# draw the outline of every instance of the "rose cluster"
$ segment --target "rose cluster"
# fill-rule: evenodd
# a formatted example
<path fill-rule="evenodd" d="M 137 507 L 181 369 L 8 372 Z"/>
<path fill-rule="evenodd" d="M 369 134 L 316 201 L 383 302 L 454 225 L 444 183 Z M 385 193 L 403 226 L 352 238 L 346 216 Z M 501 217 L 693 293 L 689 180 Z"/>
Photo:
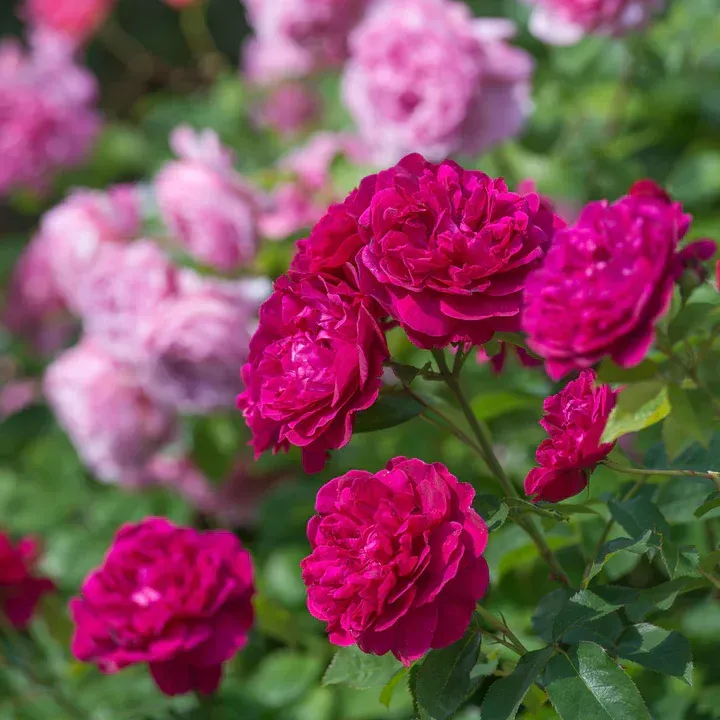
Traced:
<path fill-rule="evenodd" d="M 66 38 L 46 30 L 37 29 L 31 35 L 28 50 L 14 39 L 3 39 L 0 43 L 0 184 L 0 197 L 19 189 L 29 188 L 38 192 L 46 189 L 53 174 L 59 170 L 77 165 L 87 157 L 100 128 L 100 118 L 94 107 L 98 85 L 90 72 L 75 63 L 73 44 Z"/>
<path fill-rule="evenodd" d="M 535 458 L 541 467 L 532 469 L 525 480 L 525 492 L 536 500 L 555 502 L 566 499 L 581 492 L 587 485 L 589 475 L 598 463 L 604 459 L 614 447 L 614 443 L 602 443 L 601 439 L 611 412 L 615 405 L 617 393 L 606 385 L 596 386 L 597 378 L 593 370 L 585 370 L 574 380 L 570 382 L 557 394 L 547 398 L 544 403 L 544 416 L 540 423 L 549 436 L 538 448 Z"/>

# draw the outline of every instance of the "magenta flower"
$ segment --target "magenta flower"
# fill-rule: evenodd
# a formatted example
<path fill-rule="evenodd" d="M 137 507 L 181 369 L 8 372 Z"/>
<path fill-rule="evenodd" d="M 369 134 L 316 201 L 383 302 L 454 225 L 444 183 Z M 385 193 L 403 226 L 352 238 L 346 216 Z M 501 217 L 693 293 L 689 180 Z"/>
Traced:
<path fill-rule="evenodd" d="M 437 162 L 455 152 L 478 153 L 497 143 L 518 133 L 531 109 L 530 90 L 532 60 L 529 54 L 506 43 L 514 33 L 514 23 L 505 20 L 473 18 L 466 4 L 449 0 L 382 0 L 373 5 L 351 36 L 351 52 L 343 77 L 344 101 L 377 162 L 383 164 L 396 162 L 407 153 L 417 151 Z"/>
<path fill-rule="evenodd" d="M 88 39 L 104 22 L 112 11 L 116 0 L 25 0 L 23 15 L 32 26 L 50 30 L 66 35 L 74 41 L 82 42 Z"/>
<path fill-rule="evenodd" d="M 155 189 L 162 218 L 181 247 L 197 260 L 221 271 L 232 271 L 253 261 L 258 246 L 257 220 L 259 209 L 259 194 L 233 169 L 233 153 L 222 146 L 216 133 L 210 129 L 198 134 L 188 127 L 179 127 L 171 135 L 171 145 L 180 159 L 166 165 L 155 180 Z"/>
<path fill-rule="evenodd" d="M 378 396 L 383 368 L 388 352 L 383 331 L 376 318 L 379 310 L 372 301 L 359 294 L 346 283 L 329 277 L 292 273 L 277 280 L 273 294 L 261 308 L 259 328 L 251 341 L 249 361 L 241 370 L 246 389 L 237 399 L 252 433 L 256 457 L 268 449 L 287 450 L 290 444 L 302 448 L 303 464 L 307 472 L 317 472 L 324 467 L 328 450 L 340 448 L 349 442 L 355 414 L 369 408 Z"/>
<path fill-rule="evenodd" d="M 556 380 L 574 369 L 588 368 L 607 355 L 624 368 L 641 363 L 653 341 L 655 321 L 664 313 L 671 298 L 674 284 L 683 268 L 677 252 L 677 243 L 687 232 L 691 218 L 657 186 L 648 180 L 634 184 L 629 194 L 611 205 L 606 201 L 589 203 L 585 208 L 576 224 L 557 234 L 543 266 L 529 277 L 526 285 L 523 323 L 531 349 L 545 358 L 548 374 Z"/>
<path fill-rule="evenodd" d="M 94 107 L 98 85 L 92 74 L 74 62 L 72 45 L 65 39 L 46 32 L 35 32 L 31 39 L 30 50 L 26 51 L 14 40 L 0 41 L 0 185 L 0 197 L 20 188 L 28 188 L 38 191 L 46 190 L 53 174 L 59 170 L 80 164 L 88 155 L 100 128 L 100 118 Z"/>
<path fill-rule="evenodd" d="M 586 487 L 589 474 L 612 450 L 615 443 L 601 443 L 601 439 L 618 393 L 606 385 L 596 386 L 596 376 L 593 370 L 584 370 L 577 379 L 570 382 L 557 394 L 547 398 L 544 403 L 544 416 L 540 423 L 550 436 L 537 448 L 536 459 L 541 467 L 532 469 L 525 480 L 525 492 L 536 500 L 557 502 L 576 495 Z"/>
<path fill-rule="evenodd" d="M 707 280 L 709 273 L 705 263 L 713 258 L 718 249 L 716 241 L 706 238 L 690 243 L 681 249 L 678 256 L 684 271 L 690 273 L 694 276 L 697 283 L 701 284 Z"/>
<path fill-rule="evenodd" d="M 43 595 L 54 590 L 55 586 L 50 580 L 37 575 L 34 570 L 38 549 L 37 543 L 32 538 L 25 538 L 16 544 L 12 543 L 7 535 L 0 530 L 0 611 L 16 629 L 22 630 L 28 627 L 38 602 Z"/>
<path fill-rule="evenodd" d="M 360 234 L 367 242 L 357 256 L 362 288 L 379 302 L 391 317 L 400 323 L 413 343 L 422 348 L 444 347 L 453 342 L 486 343 L 496 331 L 519 331 L 522 295 L 528 273 L 539 264 L 561 220 L 542 204 L 537 194 L 522 195 L 510 192 L 502 179 L 494 179 L 478 171 L 467 171 L 450 160 L 435 166 L 418 155 L 411 155 L 402 160 L 393 171 L 380 175 L 368 209 L 359 219 Z"/>
<path fill-rule="evenodd" d="M 132 665 L 147 663 L 154 681 L 164 694 L 175 695 L 195 690 L 205 694 L 213 693 L 220 683 L 223 663 L 229 660 L 245 645 L 253 620 L 252 597 L 254 593 L 251 557 L 232 533 L 225 531 L 201 532 L 191 528 L 178 527 L 161 518 L 148 518 L 137 524 L 120 528 L 102 565 L 85 579 L 81 595 L 70 602 L 70 610 L 76 627 L 71 651 L 80 661 L 96 663 L 102 672 L 112 674 Z"/>
<path fill-rule="evenodd" d="M 115 360 L 88 338 L 58 357 L 47 369 L 44 380 L 45 395 L 61 426 L 65 429 L 83 460 L 99 479 L 106 482 L 118 482 L 127 473 L 138 470 L 160 449 L 175 438 L 176 419 L 172 410 L 154 401 L 143 391 L 133 370 Z"/>
<path fill-rule="evenodd" d="M 568 45 L 576 43 L 588 34 L 620 36 L 644 27 L 655 13 L 661 11 L 665 4 L 664 0 L 524 0 L 535 7 L 530 22 L 530 30 L 538 38 L 548 43 L 556 45 Z"/>
<path fill-rule="evenodd" d="M 303 579 L 308 589 L 308 609 L 313 616 L 326 623 L 330 642 L 343 646 L 357 644 L 363 652 L 381 655 L 390 652 L 407 665 L 431 649 L 446 647 L 461 638 L 469 625 L 476 603 L 485 595 L 489 580 L 488 566 L 482 555 L 487 542 L 487 527 L 471 506 L 475 492 L 469 484 L 460 483 L 443 464 L 397 457 L 378 473 L 355 470 L 332 480 L 319 491 L 316 502 L 317 515 L 310 520 L 307 533 L 313 553 L 302 562 Z"/>

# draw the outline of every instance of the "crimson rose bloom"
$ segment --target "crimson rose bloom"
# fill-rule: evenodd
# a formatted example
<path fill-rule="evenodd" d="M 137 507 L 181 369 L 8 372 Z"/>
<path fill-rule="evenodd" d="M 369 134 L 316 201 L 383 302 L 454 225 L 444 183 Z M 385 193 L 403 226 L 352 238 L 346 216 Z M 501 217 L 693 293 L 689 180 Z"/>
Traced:
<path fill-rule="evenodd" d="M 584 208 L 577 224 L 558 233 L 542 267 L 530 276 L 526 285 L 523 323 L 531 349 L 546 359 L 547 372 L 555 380 L 574 369 L 588 368 L 607 355 L 624 368 L 641 362 L 654 340 L 654 323 L 665 311 L 671 298 L 674 284 L 683 269 L 677 250 L 677 243 L 687 232 L 691 218 L 683 213 L 681 205 L 672 201 L 662 189 L 650 181 L 635 183 L 629 194 L 611 205 L 606 201 L 591 203 Z"/>
<path fill-rule="evenodd" d="M 340 448 L 350 441 L 354 414 L 370 407 L 377 397 L 380 387 L 383 364 L 389 355 L 383 331 L 376 320 L 379 310 L 372 301 L 364 297 L 346 283 L 329 277 L 291 272 L 277 281 L 273 294 L 261 308 L 259 327 L 250 344 L 249 362 L 241 370 L 246 389 L 237 399 L 252 433 L 256 457 L 266 450 L 287 450 L 290 444 L 302 447 L 304 469 L 308 472 L 317 472 L 324 467 L 327 450 Z"/>
<path fill-rule="evenodd" d="M 600 443 L 610 413 L 615 405 L 617 393 L 608 386 L 595 386 L 596 376 L 593 370 L 585 370 L 557 394 L 547 398 L 544 403 L 544 416 L 540 423 L 551 437 L 540 444 L 535 457 L 541 467 L 532 469 L 525 480 L 525 492 L 536 500 L 555 502 L 569 498 L 581 492 L 587 486 L 587 478 L 597 464 L 605 458 L 614 447 L 614 443 Z"/>
<path fill-rule="evenodd" d="M 163 518 L 148 518 L 139 523 L 121 527 L 102 566 L 90 574 L 83 584 L 81 597 L 71 600 L 70 609 L 75 625 L 72 652 L 78 660 L 97 663 L 102 672 L 112 674 L 128 666 L 147 662 L 154 680 L 164 694 L 175 695 L 195 690 L 207 694 L 214 692 L 221 679 L 222 665 L 244 646 L 253 620 L 252 596 L 254 592 L 251 557 L 234 535 L 226 531 L 200 532 L 191 528 L 176 527 Z"/>
<path fill-rule="evenodd" d="M 0 613 L 4 614 L 12 625 L 18 629 L 24 629 L 28 626 L 38 602 L 42 595 L 54 589 L 54 584 L 48 579 L 36 576 L 32 570 L 37 556 L 37 543 L 30 538 L 24 538 L 14 546 L 4 533 L 0 531 Z"/>
<path fill-rule="evenodd" d="M 482 556 L 487 540 L 487 527 L 471 506 L 475 492 L 469 484 L 460 483 L 443 464 L 399 457 L 390 461 L 387 468 L 377 473 L 355 470 L 330 481 L 319 491 L 316 502 L 317 515 L 310 520 L 307 530 L 313 553 L 302 562 L 303 578 L 308 588 L 308 609 L 313 616 L 326 623 L 331 643 L 343 646 L 355 644 L 364 652 L 381 655 L 390 651 L 407 666 L 431 648 L 442 648 L 460 639 L 469 625 L 476 603 L 485 593 L 489 582 L 488 565 Z"/>

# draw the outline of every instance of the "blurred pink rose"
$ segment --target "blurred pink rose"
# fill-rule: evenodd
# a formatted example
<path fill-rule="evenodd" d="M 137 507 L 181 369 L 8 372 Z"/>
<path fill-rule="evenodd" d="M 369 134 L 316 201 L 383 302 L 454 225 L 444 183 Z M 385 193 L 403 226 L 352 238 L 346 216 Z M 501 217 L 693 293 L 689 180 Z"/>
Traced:
<path fill-rule="evenodd" d="M 178 279 L 177 270 L 166 255 L 150 240 L 141 240 L 128 245 L 106 244 L 101 249 L 78 289 L 77 304 L 84 323 L 85 332 L 98 344 L 120 360 L 136 362 L 139 350 L 139 332 L 143 324 L 150 319 L 160 302 L 178 293 Z"/>
<path fill-rule="evenodd" d="M 41 229 L 47 248 L 48 260 L 56 283 L 68 305 L 78 311 L 77 295 L 86 276 L 93 266 L 103 245 L 107 243 L 124 243 L 136 237 L 141 230 L 140 199 L 135 186 L 120 185 L 103 192 L 92 190 L 77 190 L 61 203 L 47 213 L 42 220 Z"/>
<path fill-rule="evenodd" d="M 75 64 L 69 42 L 47 32 L 35 32 L 32 37 L 29 51 L 25 51 L 17 41 L 7 39 L 0 42 L 0 184 L 0 197 L 16 189 L 28 187 L 41 192 L 46 188 L 53 172 L 79 164 L 88 154 L 100 127 L 100 118 L 93 106 L 97 89 L 95 78 L 86 70 Z"/>
<path fill-rule="evenodd" d="M 46 28 L 66 35 L 74 40 L 81 42 L 89 38 L 101 26 L 112 11 L 116 0 L 25 0 L 23 14 L 29 23 L 36 27 Z"/>
<path fill-rule="evenodd" d="M 0 613 L 5 615 L 13 627 L 20 630 L 27 628 L 35 611 L 38 602 L 43 595 L 54 590 L 55 586 L 50 580 L 37 575 L 34 569 L 38 553 L 38 544 L 31 538 L 27 537 L 14 544 L 4 532 L 0 531 Z"/>
<path fill-rule="evenodd" d="M 350 39 L 351 54 L 343 77 L 343 98 L 378 164 L 392 164 L 409 152 L 420 152 L 432 160 L 441 160 L 454 152 L 477 153 L 519 132 L 531 108 L 530 83 L 533 62 L 527 53 L 506 43 L 513 34 L 515 28 L 509 20 L 474 19 L 465 4 L 451 0 L 382 0 L 372 7 L 365 19 L 354 31 Z"/>
<path fill-rule="evenodd" d="M 141 469 L 156 452 L 174 438 L 176 426 L 174 413 L 150 398 L 142 389 L 132 369 L 119 363 L 88 338 L 59 357 L 47 368 L 44 380 L 44 392 L 51 407 L 84 461 L 101 481 L 116 482 L 126 473 Z"/>
<path fill-rule="evenodd" d="M 61 292 L 55 281 L 55 277 L 49 265 L 49 248 L 47 238 L 42 235 L 37 235 L 30 242 L 14 267 L 5 301 L 5 305 L 2 320 L 10 331 L 30 343 L 37 352 L 49 355 L 66 345 L 75 331 L 75 324 L 70 315 Z"/>
<path fill-rule="evenodd" d="M 361 162 L 364 154 L 364 147 L 357 137 L 346 133 L 318 132 L 312 136 L 305 145 L 291 152 L 278 162 L 278 168 L 282 173 L 286 173 L 293 179 L 279 184 L 272 194 L 270 203 L 260 220 L 260 230 L 265 237 L 275 240 L 284 239 L 295 233 L 313 226 L 325 213 L 329 204 L 338 199 L 332 181 L 331 168 L 335 159 L 342 155 L 355 162 Z"/>
<path fill-rule="evenodd" d="M 254 120 L 259 127 L 268 128 L 283 136 L 290 137 L 308 128 L 319 116 L 322 106 L 322 98 L 316 90 L 305 83 L 299 82 L 283 82 L 269 91 L 267 95 L 253 113 Z"/>
<path fill-rule="evenodd" d="M 651 18 L 665 6 L 665 0 L 523 0 L 534 7 L 530 22 L 530 30 L 538 38 L 548 43 L 556 45 L 568 45 L 576 43 L 588 34 L 594 34 L 620 36 L 642 28 Z"/>
<path fill-rule="evenodd" d="M 3 384 L 0 388 L 0 421 L 10 416 L 20 412 L 32 404 L 39 398 L 40 390 L 38 381 L 33 379 L 17 379 Z"/>
<path fill-rule="evenodd" d="M 83 583 L 81 595 L 70 601 L 70 610 L 75 626 L 72 647 L 73 655 L 81 661 L 96 663 L 103 673 L 113 674 L 131 665 L 147 663 L 154 681 L 164 694 L 173 695 L 194 691 L 211 695 L 221 682 L 222 666 L 244 646 L 254 618 L 252 599 L 254 588 L 251 556 L 232 533 L 220 530 L 201 532 L 193 528 L 179 527 L 162 518 L 147 518 L 138 524 L 122 526 L 101 566 L 92 572 Z"/>
<path fill-rule="evenodd" d="M 440 463 L 428 464 L 420 460 L 396 457 L 377 474 L 355 469 L 327 483 L 317 494 L 316 514 L 307 525 L 312 554 L 302 561 L 302 577 L 308 589 L 308 609 L 313 616 L 326 623 L 330 642 L 341 647 L 356 644 L 363 652 L 381 655 L 391 652 L 407 666 L 431 649 L 444 648 L 460 639 L 469 626 L 476 605 L 489 587 L 488 565 L 483 557 L 488 535 L 487 526 L 471 506 L 475 493 L 470 484 L 462 483 Z"/>
<path fill-rule="evenodd" d="M 155 180 L 157 200 L 163 220 L 182 247 L 197 260 L 222 271 L 230 271 L 252 262 L 258 246 L 257 222 L 259 195 L 233 168 L 233 153 L 222 145 L 216 133 L 210 130 L 195 133 L 191 128 L 183 126 L 175 130 L 171 137 L 171 146 L 180 159 L 167 164 Z"/>
<path fill-rule="evenodd" d="M 247 359 L 249 342 L 256 305 L 208 287 L 195 292 L 166 298 L 152 309 L 141 331 L 141 348 L 138 358 L 138 372 L 144 386 L 152 396 L 184 413 L 200 414 L 234 406 L 235 398 L 242 388 L 239 370 Z"/>

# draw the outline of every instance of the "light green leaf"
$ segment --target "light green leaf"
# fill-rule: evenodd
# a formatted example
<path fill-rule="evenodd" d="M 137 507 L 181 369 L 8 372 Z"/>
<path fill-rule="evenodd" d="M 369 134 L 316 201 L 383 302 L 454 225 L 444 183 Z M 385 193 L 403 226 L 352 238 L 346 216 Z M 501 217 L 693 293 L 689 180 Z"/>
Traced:
<path fill-rule="evenodd" d="M 472 686 L 471 673 L 477 662 L 481 645 L 481 634 L 471 629 L 461 640 L 446 648 L 431 651 L 418 668 L 415 680 L 415 697 L 420 713 L 421 720 L 448 720 L 459 708 Z"/>
<path fill-rule="evenodd" d="M 273 708 L 279 708 L 299 700 L 316 681 L 321 671 L 321 661 L 316 657 L 287 650 L 282 650 L 266 656 L 263 660 L 251 680 L 250 685 L 253 694 L 263 705 Z"/>
<path fill-rule="evenodd" d="M 645 360 L 637 366 L 630 368 L 623 368 L 617 365 L 610 359 L 606 357 L 601 363 L 597 371 L 599 383 L 608 384 L 624 384 L 635 383 L 655 379 L 658 375 L 659 367 L 656 363 L 649 360 Z"/>
<path fill-rule="evenodd" d="M 387 708 L 389 709 L 392 701 L 392 698 L 397 687 L 401 681 L 405 679 L 409 672 L 409 667 L 402 666 L 391 678 L 382 689 L 379 698 L 380 702 Z"/>
<path fill-rule="evenodd" d="M 617 404 L 611 414 L 602 437 L 602 442 L 612 442 L 626 434 L 644 429 L 660 421 L 668 415 L 670 410 L 667 387 L 664 383 L 658 380 L 639 382 L 626 388 L 619 394 Z"/>
<path fill-rule="evenodd" d="M 643 623 L 625 629 L 616 647 L 616 653 L 621 657 L 658 672 L 683 679 L 688 685 L 692 685 L 692 676 L 693 668 L 691 647 L 689 641 L 683 635 L 676 631 L 669 631 L 647 623 Z"/>
<path fill-rule="evenodd" d="M 522 657 L 512 674 L 492 684 L 481 706 L 481 720 L 512 720 L 516 715 L 524 697 L 555 653 L 555 646 L 549 646 L 539 650 L 530 652 Z"/>
<path fill-rule="evenodd" d="M 509 510 L 507 504 L 502 500 L 496 496 L 489 494 L 480 494 L 475 496 L 473 503 L 473 507 L 484 520 L 490 532 L 497 530 L 504 524 L 507 519 Z"/>
<path fill-rule="evenodd" d="M 639 692 L 632 681 L 601 647 L 593 643 L 583 642 L 565 652 L 555 655 L 549 663 L 545 675 L 546 689 L 553 705 L 563 720 L 646 720 L 650 720 L 650 715 Z"/>
<path fill-rule="evenodd" d="M 322 680 L 323 685 L 343 684 L 358 689 L 365 689 L 385 686 L 402 667 L 401 663 L 390 653 L 380 656 L 363 653 L 356 645 L 339 648 L 335 654 Z"/>
<path fill-rule="evenodd" d="M 540 398 L 530 395 L 501 391 L 486 393 L 474 398 L 472 402 L 472 407 L 478 419 L 486 422 L 501 416 L 520 410 L 541 410 L 542 402 Z"/>
<path fill-rule="evenodd" d="M 424 408 L 415 399 L 405 392 L 400 390 L 384 390 L 370 408 L 356 415 L 353 430 L 355 434 L 387 429 L 401 424 L 421 414 Z"/>

